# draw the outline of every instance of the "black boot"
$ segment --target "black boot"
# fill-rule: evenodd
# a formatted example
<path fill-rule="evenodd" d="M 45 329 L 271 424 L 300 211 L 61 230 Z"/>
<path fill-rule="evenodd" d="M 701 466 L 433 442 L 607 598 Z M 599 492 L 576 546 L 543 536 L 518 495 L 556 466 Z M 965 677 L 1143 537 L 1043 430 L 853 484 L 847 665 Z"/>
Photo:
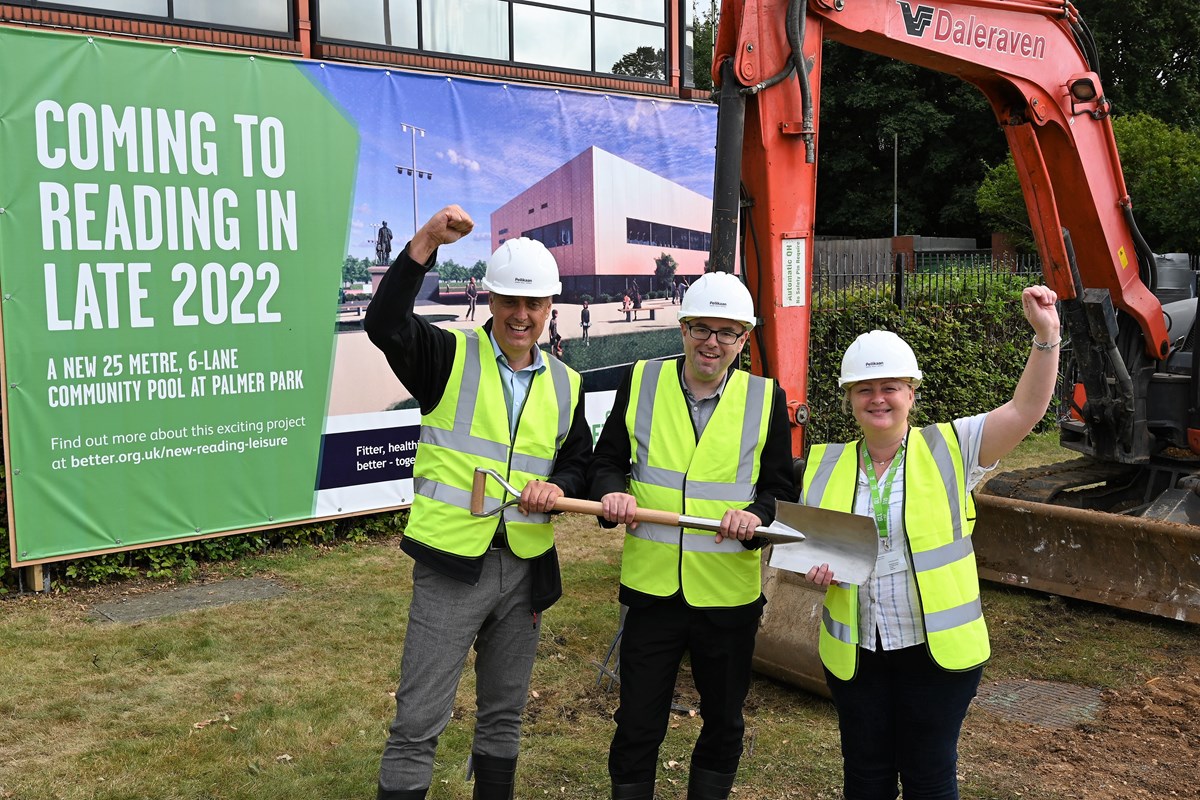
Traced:
<path fill-rule="evenodd" d="M 693 766 L 690 771 L 687 795 L 687 800 L 726 800 L 729 796 L 737 773 L 718 773 Z"/>
<path fill-rule="evenodd" d="M 471 755 L 474 780 L 473 800 L 513 800 L 517 758 L 503 758 L 474 753 Z"/>
<path fill-rule="evenodd" d="M 653 800 L 655 783 L 652 781 L 628 784 L 612 784 L 612 796 L 613 800 Z"/>
<path fill-rule="evenodd" d="M 386 790 L 379 787 L 377 795 L 377 800 L 425 800 L 428 788 L 412 790 Z"/>

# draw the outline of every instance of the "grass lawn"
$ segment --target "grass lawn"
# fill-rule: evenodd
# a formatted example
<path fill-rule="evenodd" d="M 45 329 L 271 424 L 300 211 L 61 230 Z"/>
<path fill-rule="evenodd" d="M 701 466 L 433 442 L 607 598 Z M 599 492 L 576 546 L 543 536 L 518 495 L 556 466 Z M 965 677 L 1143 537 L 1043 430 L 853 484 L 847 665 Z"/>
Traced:
<path fill-rule="evenodd" d="M 284 596 L 129 624 L 102 622 L 88 614 L 92 605 L 164 588 L 149 582 L 5 600 L 0 611 L 0 798 L 256 798 L 373 798 L 379 755 L 393 711 L 392 698 L 411 583 L 409 560 L 391 539 L 360 545 L 284 552 L 207 569 L 204 579 L 251 575 L 270 578 L 290 589 Z M 526 717 L 517 797 L 607 798 L 606 755 L 617 695 L 598 685 L 594 661 L 602 660 L 619 620 L 616 597 L 620 536 L 600 529 L 591 518 L 567 517 L 559 532 L 567 596 L 547 614 Z M 1122 693 L 1197 665 L 1200 631 L 1195 627 L 1010 589 L 989 587 L 984 595 L 996 653 L 984 679 L 1055 679 Z M 840 758 L 835 714 L 827 701 L 758 676 L 747 704 L 748 737 L 736 798 L 840 798 Z M 1059 740 L 1053 731 L 1021 729 L 977 708 L 969 715 L 961 765 L 965 798 L 1125 797 L 1118 793 L 1081 794 L 1046 788 L 1011 747 L 1015 737 L 1025 737 L 1032 753 Z M 463 780 L 473 720 L 473 673 L 466 671 L 452 720 L 441 741 L 431 799 L 468 798 L 471 786 Z M 701 720 L 682 714 L 674 717 L 660 757 L 659 798 L 683 798 L 689 754 Z M 679 684 L 679 701 L 694 705 L 696 698 L 686 671 Z M 1179 797 L 1188 797 L 1193 781 L 1181 781 Z"/>

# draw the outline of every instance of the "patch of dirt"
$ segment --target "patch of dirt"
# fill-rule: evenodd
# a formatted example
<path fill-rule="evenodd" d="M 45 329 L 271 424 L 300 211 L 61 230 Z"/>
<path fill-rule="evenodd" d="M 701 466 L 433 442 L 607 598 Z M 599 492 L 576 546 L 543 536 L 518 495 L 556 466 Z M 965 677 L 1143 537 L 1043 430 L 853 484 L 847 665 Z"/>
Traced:
<path fill-rule="evenodd" d="M 1196 777 L 1200 756 L 1200 656 L 1181 660 L 1179 674 L 1156 676 L 1135 690 L 1107 691 L 1102 695 L 1103 706 L 1095 721 L 1064 729 L 1050 729 L 1002 720 L 990 712 L 973 711 L 964 731 L 960 764 L 965 779 L 977 774 L 982 785 L 996 782 L 987 776 L 1004 775 L 1006 784 L 1026 786 L 1025 798 L 1059 797 L 1086 800 L 1144 800 L 1148 798 L 1200 798 Z"/>

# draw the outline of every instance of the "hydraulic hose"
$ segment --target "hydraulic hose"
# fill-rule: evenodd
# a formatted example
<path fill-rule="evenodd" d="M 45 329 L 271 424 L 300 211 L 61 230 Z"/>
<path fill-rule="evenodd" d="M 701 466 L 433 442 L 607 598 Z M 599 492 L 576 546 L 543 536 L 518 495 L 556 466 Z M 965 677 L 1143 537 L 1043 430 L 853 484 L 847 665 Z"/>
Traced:
<path fill-rule="evenodd" d="M 745 111 L 745 96 L 739 91 L 742 87 L 736 79 L 732 59 L 727 59 L 721 64 L 716 147 L 716 166 L 714 182 L 712 219 L 712 237 L 710 253 L 711 265 L 714 270 L 733 273 L 735 269 L 741 189 L 741 172 Z"/>
<path fill-rule="evenodd" d="M 791 51 L 791 56 L 800 88 L 802 108 L 802 136 L 806 152 L 806 163 L 815 163 L 815 154 L 814 150 L 815 134 L 813 124 L 814 118 L 811 88 L 807 66 L 804 59 L 803 48 L 806 20 L 806 0 L 790 0 L 786 18 L 786 30 Z"/>

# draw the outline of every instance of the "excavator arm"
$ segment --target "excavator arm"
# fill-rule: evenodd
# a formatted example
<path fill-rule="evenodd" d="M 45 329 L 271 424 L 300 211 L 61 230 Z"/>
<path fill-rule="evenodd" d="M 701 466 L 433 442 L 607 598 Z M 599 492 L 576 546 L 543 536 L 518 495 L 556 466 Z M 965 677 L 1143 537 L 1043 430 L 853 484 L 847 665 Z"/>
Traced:
<path fill-rule="evenodd" d="M 1066 325 L 1080 364 L 1082 412 L 1067 445 L 1094 457 L 1125 463 L 1143 463 L 1155 448 L 1133 372 L 1167 358 L 1172 349 L 1160 302 L 1152 292 L 1155 256 L 1136 231 L 1090 35 L 1070 2 L 1035 0 L 959 0 L 933 3 L 916 0 L 724 0 L 714 55 L 713 77 L 720 88 L 719 155 L 714 194 L 714 265 L 732 271 L 739 217 L 745 222 L 742 240 L 748 283 L 758 296 L 765 327 L 752 352 L 756 368 L 780 378 L 793 401 L 796 451 L 801 451 L 805 416 L 808 314 L 815 212 L 822 44 L 827 39 L 962 78 L 985 94 L 1013 154 L 1048 283 L 1067 304 Z M 1180 423 L 1176 444 L 1187 444 L 1186 426 Z"/>
<path fill-rule="evenodd" d="M 822 80 L 822 44 L 829 40 L 960 77 L 984 93 L 1013 154 L 1047 283 L 1059 294 L 1070 344 L 1072 415 L 1060 422 L 1062 444 L 1085 457 L 1061 465 L 992 478 L 976 496 L 975 555 L 983 578 L 1200 623 L 1200 382 L 1192 365 L 1192 343 L 1200 340 L 1200 319 L 1193 300 L 1167 313 L 1155 293 L 1156 257 L 1138 233 L 1123 176 L 1091 35 L 1068 0 L 723 0 L 712 68 L 719 102 L 711 261 L 714 268 L 734 272 L 739 257 L 761 318 L 750 350 L 754 370 L 779 379 L 791 402 L 794 453 L 801 455 L 807 412 L 807 374 Z M 754 664 L 761 671 L 820 693 L 827 692 L 817 650 L 821 597 L 790 572 L 766 569 L 763 588 L 769 600 L 757 641 Z"/>

